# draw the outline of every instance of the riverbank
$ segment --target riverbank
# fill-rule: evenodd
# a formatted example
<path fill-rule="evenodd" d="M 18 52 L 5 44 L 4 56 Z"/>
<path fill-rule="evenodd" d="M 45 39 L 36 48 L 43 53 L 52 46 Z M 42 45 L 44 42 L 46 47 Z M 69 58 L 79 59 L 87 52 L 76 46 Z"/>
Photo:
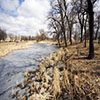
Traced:
<path fill-rule="evenodd" d="M 39 43 L 46 43 L 54 45 L 57 45 L 58 44 L 57 41 L 51 40 L 42 40 L 44 41 L 39 41 Z"/>
<path fill-rule="evenodd" d="M 88 55 L 88 48 L 81 47 L 84 45 L 82 44 L 77 44 L 79 45 L 74 45 L 70 46 L 67 48 L 61 48 L 57 51 L 52 54 L 48 57 L 41 59 L 41 63 L 42 64 L 38 65 L 37 69 L 34 69 L 27 72 L 25 72 L 24 76 L 25 78 L 23 83 L 21 83 L 17 82 L 15 88 L 12 88 L 12 96 L 13 98 L 16 97 L 16 100 L 58 100 L 99 100 L 100 98 L 100 74 L 99 70 L 100 64 L 100 45 L 96 44 L 95 45 L 95 55 L 94 59 L 90 60 L 84 58 Z M 24 93 L 22 92 L 23 90 L 24 92 Z"/>
<path fill-rule="evenodd" d="M 14 50 L 23 49 L 27 49 L 29 45 L 33 44 L 35 42 L 31 41 L 25 41 L 23 42 L 18 42 L 20 43 L 12 42 L 6 42 L 0 43 L 0 58 L 7 55 L 8 54 L 14 51 Z"/>

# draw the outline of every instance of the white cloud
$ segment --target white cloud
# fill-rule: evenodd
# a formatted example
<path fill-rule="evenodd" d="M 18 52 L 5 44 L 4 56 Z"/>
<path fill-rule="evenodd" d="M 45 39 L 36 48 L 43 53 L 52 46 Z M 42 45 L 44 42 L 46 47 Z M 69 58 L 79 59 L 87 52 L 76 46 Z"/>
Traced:
<path fill-rule="evenodd" d="M 16 9 L 19 5 L 19 1 L 17 0 L 0 0 L 1 8 L 3 8 L 5 10 L 11 10 L 11 11 Z"/>
<path fill-rule="evenodd" d="M 44 16 L 48 11 L 50 7 L 48 6 L 50 6 L 48 0 L 26 0 L 21 6 L 18 10 L 18 14 L 19 14 L 26 17 L 34 17 L 41 18 L 39 17 L 43 18 Z"/>
<path fill-rule="evenodd" d="M 11 6 L 10 3 L 9 5 L 8 3 L 6 8 L 4 5 L 7 5 L 5 4 L 9 2 L 6 2 L 6 0 L 1 0 L 4 1 L 0 3 L 2 3 L 2 7 L 6 10 L 10 10 L 14 9 L 12 10 L 16 9 L 17 6 L 18 8 L 15 13 L 17 13 L 17 17 L 10 16 L 4 13 L 5 12 L 0 12 L 0 27 L 6 29 L 7 32 L 9 33 L 28 35 L 33 35 L 33 34 L 35 35 L 39 30 L 40 29 L 42 28 L 47 30 L 46 18 L 47 14 L 50 9 L 50 4 L 49 0 L 26 0 L 18 7 L 18 0 L 7 0 L 7 1 L 17 1 L 16 3 L 14 2 L 12 2 Z"/>
<path fill-rule="evenodd" d="M 95 12 L 99 12 L 100 14 L 100 1 L 98 0 L 95 4 L 94 8 L 95 6 L 94 10 Z"/>

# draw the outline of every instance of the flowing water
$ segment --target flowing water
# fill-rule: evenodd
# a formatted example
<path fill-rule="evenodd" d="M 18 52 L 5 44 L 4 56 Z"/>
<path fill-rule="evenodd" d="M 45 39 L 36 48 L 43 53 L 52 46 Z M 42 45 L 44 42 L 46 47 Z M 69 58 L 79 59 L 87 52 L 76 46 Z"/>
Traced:
<path fill-rule="evenodd" d="M 45 57 L 50 56 L 48 55 L 52 53 L 56 50 L 57 50 L 56 46 L 48 44 L 43 44 L 38 43 L 31 45 L 28 49 L 22 50 L 17 50 L 6 56 L 0 59 L 0 100 L 12 100 L 11 97 L 11 92 L 12 86 L 13 88 L 16 84 L 16 80 L 18 80 L 18 82 L 22 82 L 24 78 L 23 79 L 24 75 L 24 72 L 30 70 L 34 68 L 36 68 L 36 66 L 40 63 L 39 59 L 43 58 L 41 57 Z"/>

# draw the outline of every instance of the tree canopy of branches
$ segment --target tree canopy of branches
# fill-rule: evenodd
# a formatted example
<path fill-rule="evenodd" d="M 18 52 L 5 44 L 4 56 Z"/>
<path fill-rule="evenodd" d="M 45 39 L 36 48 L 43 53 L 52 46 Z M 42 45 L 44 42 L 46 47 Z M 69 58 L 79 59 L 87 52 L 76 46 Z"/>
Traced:
<path fill-rule="evenodd" d="M 7 38 L 7 35 L 5 31 L 1 29 L 0 30 L 0 40 L 4 40 L 3 41 Z"/>
<path fill-rule="evenodd" d="M 77 37 L 76 36 L 80 38 L 80 42 L 83 42 L 85 39 L 85 48 L 86 46 L 86 41 L 88 38 L 89 42 L 89 53 L 88 58 L 93 58 L 94 56 L 94 45 L 93 40 L 95 35 L 95 39 L 96 39 L 100 36 L 98 35 L 99 31 L 100 15 L 98 14 L 95 18 L 94 20 L 94 13 L 95 14 L 94 10 L 95 4 L 98 0 L 72 0 L 69 2 L 66 1 L 68 0 L 52 0 L 51 5 L 52 7 L 50 12 L 48 16 L 49 24 L 49 29 L 50 29 L 52 34 L 54 38 L 58 40 L 59 47 L 61 44 L 62 38 L 63 40 L 66 48 L 68 45 L 68 41 L 69 39 L 69 43 L 72 44 L 73 42 L 73 37 Z M 96 25 L 96 29 L 94 32 L 94 21 L 96 19 L 95 23 L 98 25 Z M 78 32 L 77 30 L 78 28 Z"/>
<path fill-rule="evenodd" d="M 35 38 L 38 43 L 39 41 L 47 39 L 46 32 L 42 29 L 40 29 L 40 34 L 37 33 Z"/>

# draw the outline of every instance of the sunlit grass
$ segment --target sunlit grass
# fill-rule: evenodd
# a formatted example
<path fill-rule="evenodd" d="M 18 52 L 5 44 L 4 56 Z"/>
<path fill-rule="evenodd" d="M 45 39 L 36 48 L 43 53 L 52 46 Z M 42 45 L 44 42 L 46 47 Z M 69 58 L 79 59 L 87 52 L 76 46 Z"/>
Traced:
<path fill-rule="evenodd" d="M 14 50 L 20 49 L 24 49 L 28 48 L 28 45 L 34 43 L 31 41 L 27 41 L 23 42 L 18 42 L 20 43 L 12 42 L 6 42 L 0 43 L 0 57 L 2 57 L 8 54 Z"/>

